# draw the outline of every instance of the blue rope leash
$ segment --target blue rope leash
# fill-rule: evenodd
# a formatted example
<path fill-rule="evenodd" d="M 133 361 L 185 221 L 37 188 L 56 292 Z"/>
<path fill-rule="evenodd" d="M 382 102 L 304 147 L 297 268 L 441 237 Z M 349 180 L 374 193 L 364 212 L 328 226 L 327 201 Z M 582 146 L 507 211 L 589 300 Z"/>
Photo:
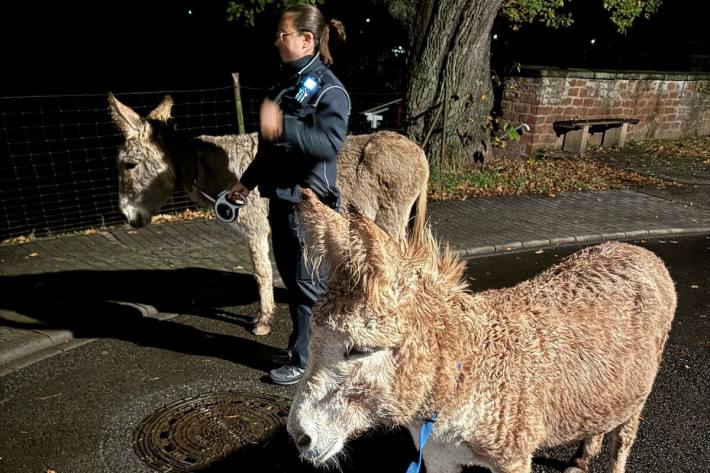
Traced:
<path fill-rule="evenodd" d="M 411 462 L 405 473 L 419 473 L 421 468 L 423 451 L 424 447 L 431 435 L 434 423 L 440 413 L 436 413 L 421 426 L 419 434 L 419 453 L 418 462 Z M 456 367 L 459 372 L 462 366 L 461 362 L 457 362 Z"/>
<path fill-rule="evenodd" d="M 421 426 L 419 436 L 419 453 L 418 462 L 411 462 L 406 472 L 407 473 L 419 473 L 422 463 L 422 455 L 424 447 L 426 443 L 431 435 L 433 429 L 433 425 L 436 420 L 438 414 L 434 414 L 431 419 L 428 420 Z"/>

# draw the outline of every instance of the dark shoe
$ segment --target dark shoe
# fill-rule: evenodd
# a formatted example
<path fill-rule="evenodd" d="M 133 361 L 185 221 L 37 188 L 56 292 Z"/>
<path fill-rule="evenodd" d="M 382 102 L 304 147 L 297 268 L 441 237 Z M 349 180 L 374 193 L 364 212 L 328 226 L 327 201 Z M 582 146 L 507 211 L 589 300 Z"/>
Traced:
<path fill-rule="evenodd" d="M 275 383 L 281 385 L 290 385 L 295 384 L 303 378 L 305 369 L 288 364 L 287 364 L 279 368 L 270 371 L 271 380 Z"/>
<path fill-rule="evenodd" d="M 293 352 L 288 349 L 279 349 L 273 351 L 271 357 L 272 362 L 278 365 L 285 365 L 290 363 L 293 358 Z"/>

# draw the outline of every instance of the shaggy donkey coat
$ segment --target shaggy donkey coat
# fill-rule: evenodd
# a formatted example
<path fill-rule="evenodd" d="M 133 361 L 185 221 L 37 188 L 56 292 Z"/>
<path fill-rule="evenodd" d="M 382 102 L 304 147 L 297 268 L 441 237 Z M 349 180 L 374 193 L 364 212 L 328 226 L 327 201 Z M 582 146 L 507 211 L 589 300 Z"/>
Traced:
<path fill-rule="evenodd" d="M 599 451 L 604 433 L 611 433 L 611 472 L 623 473 L 644 403 L 652 388 L 676 307 L 675 287 L 662 261 L 649 251 L 633 245 L 615 242 L 584 249 L 539 275 L 512 288 L 471 293 L 463 280 L 464 265 L 445 250 L 442 255 L 430 235 L 414 238 L 407 244 L 393 240 L 354 207 L 345 218 L 331 211 L 306 190 L 299 215 L 311 259 L 330 268 L 328 291 L 314 307 L 309 363 L 291 409 L 287 427 L 304 457 L 316 464 L 333 462 L 346 440 L 374 426 L 408 426 L 416 444 L 423 420 L 439 415 L 423 454 L 428 473 L 460 471 L 463 465 L 482 464 L 496 473 L 526 473 L 531 471 L 531 457 L 536 448 L 583 440 L 575 467 L 587 472 L 589 462 Z"/>
<path fill-rule="evenodd" d="M 190 138 L 174 130 L 169 124 L 173 102 L 169 95 L 144 119 L 110 94 L 108 100 L 113 120 L 125 138 L 117 157 L 119 176 L 119 207 L 132 226 L 139 227 L 150 223 L 150 219 L 171 196 L 174 188 L 182 189 L 190 199 L 205 208 L 212 209 L 213 205 L 200 191 L 214 197 L 237 181 L 254 158 L 257 150 L 257 135 L 253 134 Z M 403 136 L 392 132 L 382 132 L 369 135 L 348 136 L 338 156 L 338 180 L 343 206 L 355 203 L 386 232 L 397 237 L 405 233 L 411 214 L 415 214 L 411 231 L 420 232 L 424 229 L 428 165 L 422 149 Z M 268 202 L 260 197 L 257 189 L 248 197 L 248 205 L 239 211 L 239 216 L 232 227 L 246 237 L 259 289 L 260 309 L 254 328 L 255 335 L 266 335 L 269 331 L 275 308 L 269 246 Z"/>

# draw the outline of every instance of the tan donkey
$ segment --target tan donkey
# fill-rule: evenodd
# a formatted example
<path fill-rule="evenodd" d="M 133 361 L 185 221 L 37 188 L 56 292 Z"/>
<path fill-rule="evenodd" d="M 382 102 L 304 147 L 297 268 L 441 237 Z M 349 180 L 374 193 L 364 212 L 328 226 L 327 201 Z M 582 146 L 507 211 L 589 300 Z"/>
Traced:
<path fill-rule="evenodd" d="M 119 150 L 117 161 L 119 177 L 119 207 L 132 227 L 139 227 L 149 224 L 152 217 L 169 199 L 174 189 L 183 190 L 192 201 L 205 208 L 212 209 L 213 205 L 204 194 L 213 198 L 236 182 L 257 153 L 257 134 L 189 137 L 175 130 L 169 123 L 173 102 L 168 95 L 145 119 L 110 94 L 108 100 L 113 121 L 121 131 L 125 140 Z M 405 233 L 410 217 L 414 213 L 412 231 L 423 232 L 426 207 L 426 192 L 429 172 L 425 154 L 417 145 L 403 136 L 392 132 L 382 132 L 369 135 L 348 136 L 339 154 L 339 172 L 337 181 L 342 193 L 343 207 L 353 201 L 388 234 L 399 236 Z M 268 201 L 259 197 L 258 188 L 248 197 L 248 203 L 240 212 L 232 227 L 247 239 L 260 296 L 260 309 L 253 330 L 258 336 L 269 333 L 275 307 L 273 292 L 273 277 L 269 254 Z"/>
<path fill-rule="evenodd" d="M 437 415 L 431 438 L 422 451 L 428 473 L 456 472 L 466 465 L 482 465 L 497 473 L 529 473 L 534 450 L 580 440 L 584 445 L 569 471 L 588 470 L 591 459 L 599 452 L 604 434 L 611 434 L 610 472 L 622 473 L 637 430 L 639 417 L 654 382 L 676 307 L 675 286 L 660 258 L 637 246 L 615 242 L 584 249 L 537 276 L 512 288 L 471 293 L 463 279 L 464 265 L 445 250 L 442 255 L 430 235 L 406 243 L 393 240 L 354 207 L 344 218 L 322 205 L 307 191 L 299 213 L 311 259 L 331 268 L 327 292 L 314 308 L 309 363 L 295 398 L 287 426 L 303 457 L 317 465 L 335 463 L 345 441 L 375 426 L 407 426 L 418 445 L 419 429 L 425 421 Z"/>

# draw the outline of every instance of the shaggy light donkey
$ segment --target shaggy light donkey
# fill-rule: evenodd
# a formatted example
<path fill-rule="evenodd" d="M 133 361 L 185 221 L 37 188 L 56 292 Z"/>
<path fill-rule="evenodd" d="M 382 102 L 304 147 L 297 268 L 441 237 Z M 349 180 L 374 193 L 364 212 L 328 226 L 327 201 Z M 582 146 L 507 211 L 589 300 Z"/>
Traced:
<path fill-rule="evenodd" d="M 192 201 L 205 208 L 212 209 L 213 205 L 204 193 L 213 198 L 236 182 L 256 155 L 257 147 L 257 134 L 190 137 L 178 132 L 169 124 L 173 102 L 168 95 L 145 119 L 109 94 L 108 100 L 113 120 L 125 138 L 117 157 L 119 177 L 119 207 L 132 227 L 139 227 L 150 223 L 151 217 L 166 203 L 175 188 L 183 190 Z M 403 136 L 392 132 L 381 132 L 369 135 L 348 136 L 339 154 L 338 184 L 341 190 L 343 205 L 353 202 L 389 234 L 399 236 L 404 235 L 413 212 L 412 232 L 420 232 L 424 229 L 428 165 L 422 149 Z M 248 204 L 242 209 L 232 227 L 246 237 L 259 291 L 260 309 L 252 331 L 259 336 L 269 333 L 275 307 L 272 268 L 269 257 L 268 200 L 260 198 L 258 188 L 248 196 Z"/>
<path fill-rule="evenodd" d="M 599 452 L 604 434 L 611 433 L 611 472 L 622 473 L 636 433 L 640 414 L 654 382 L 677 303 L 674 285 L 662 261 L 648 250 L 615 241 L 582 250 L 539 275 L 512 288 L 471 293 L 463 280 L 464 265 L 446 249 L 441 255 L 430 235 L 405 243 L 390 238 L 354 207 L 345 218 L 329 210 L 307 191 L 299 215 L 311 259 L 331 267 L 327 292 L 314 306 L 309 363 L 292 405 L 287 427 L 303 457 L 317 465 L 333 463 L 347 440 L 374 426 L 406 426 L 418 444 L 418 432 L 425 420 L 437 415 L 432 436 L 422 452 L 428 473 L 459 471 L 465 465 L 482 465 L 497 473 L 530 473 L 532 453 L 538 448 L 583 440 L 583 446 L 570 471 L 587 471 L 591 459 Z"/>

